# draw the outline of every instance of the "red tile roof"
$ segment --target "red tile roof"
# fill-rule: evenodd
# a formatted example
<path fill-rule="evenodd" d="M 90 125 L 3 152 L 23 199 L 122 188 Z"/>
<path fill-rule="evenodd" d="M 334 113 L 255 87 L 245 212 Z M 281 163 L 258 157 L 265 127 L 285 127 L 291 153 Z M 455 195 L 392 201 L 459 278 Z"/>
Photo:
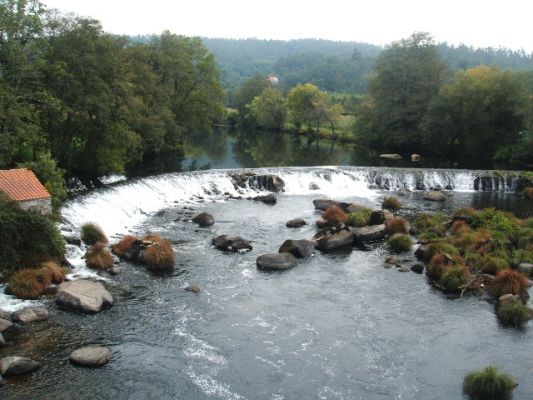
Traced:
<path fill-rule="evenodd" d="M 25 169 L 13 169 L 9 170 L 0 170 L 0 191 L 4 192 L 13 200 L 18 201 L 22 201 L 42 199 L 46 199 L 51 197 L 48 191 L 40 182 L 32 171 Z"/>

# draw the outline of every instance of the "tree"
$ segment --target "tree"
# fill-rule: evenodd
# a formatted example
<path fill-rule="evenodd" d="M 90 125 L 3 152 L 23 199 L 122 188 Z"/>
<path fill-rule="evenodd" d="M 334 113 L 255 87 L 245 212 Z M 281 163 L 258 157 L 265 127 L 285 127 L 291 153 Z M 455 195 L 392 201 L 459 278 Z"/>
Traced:
<path fill-rule="evenodd" d="M 324 106 L 327 99 L 327 93 L 321 91 L 317 86 L 310 83 L 297 85 L 290 91 L 289 96 L 288 103 L 292 119 L 296 126 L 299 127 L 303 124 L 306 124 L 310 128 L 315 126 L 319 129 L 321 119 L 324 112 Z"/>
<path fill-rule="evenodd" d="M 266 88 L 271 87 L 270 81 L 261 75 L 256 75 L 249 79 L 242 84 L 237 91 L 235 95 L 235 105 L 239 113 L 239 117 L 241 124 L 246 122 L 246 118 L 248 115 L 248 110 L 246 107 L 252 102 L 254 98 L 260 95 Z"/>
<path fill-rule="evenodd" d="M 430 102 L 449 76 L 447 66 L 441 59 L 430 35 L 426 33 L 415 33 L 410 37 L 391 44 L 378 58 L 375 74 L 370 80 L 370 99 L 362 106 L 357 128 L 362 143 L 371 147 L 392 151 L 407 151 L 418 152 L 423 151 L 421 137 L 421 123 Z"/>
<path fill-rule="evenodd" d="M 259 96 L 255 97 L 249 106 L 250 113 L 255 119 L 260 127 L 275 130 L 281 130 L 285 123 L 287 116 L 287 100 L 279 90 L 272 88 L 266 88 Z"/>

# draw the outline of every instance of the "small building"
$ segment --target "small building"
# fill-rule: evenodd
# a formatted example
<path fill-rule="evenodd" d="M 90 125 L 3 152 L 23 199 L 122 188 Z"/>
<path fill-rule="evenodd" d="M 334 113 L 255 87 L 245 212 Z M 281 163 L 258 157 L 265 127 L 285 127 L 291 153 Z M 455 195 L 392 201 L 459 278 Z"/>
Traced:
<path fill-rule="evenodd" d="M 279 84 L 279 79 L 278 77 L 273 75 L 269 75 L 267 78 L 271 85 L 276 86 Z"/>
<path fill-rule="evenodd" d="M 51 195 L 31 170 L 20 168 L 21 169 L 0 170 L 0 192 L 4 192 L 8 197 L 19 204 L 21 208 L 26 209 L 33 208 L 37 209 L 44 214 L 52 212 Z"/>

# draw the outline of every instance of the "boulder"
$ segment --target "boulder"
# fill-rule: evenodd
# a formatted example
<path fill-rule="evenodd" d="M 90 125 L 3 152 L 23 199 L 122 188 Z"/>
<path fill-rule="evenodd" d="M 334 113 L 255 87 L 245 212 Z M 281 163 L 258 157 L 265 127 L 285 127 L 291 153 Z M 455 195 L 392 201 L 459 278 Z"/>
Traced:
<path fill-rule="evenodd" d="M 424 194 L 423 198 L 426 200 L 436 202 L 444 202 L 446 199 L 446 195 L 443 193 L 439 191 L 432 190 Z"/>
<path fill-rule="evenodd" d="M 369 220 L 369 225 L 379 225 L 383 224 L 389 219 L 393 218 L 394 216 L 390 211 L 386 210 L 373 210 L 371 213 Z"/>
<path fill-rule="evenodd" d="M 290 253 L 297 258 L 305 258 L 313 256 L 315 253 L 315 247 L 313 242 L 306 240 L 286 240 L 279 249 L 279 253 Z"/>
<path fill-rule="evenodd" d="M 297 264 L 297 260 L 291 253 L 287 253 L 283 252 L 285 253 L 267 254 L 262 255 L 257 258 L 256 262 L 258 269 L 265 270 L 285 270 L 293 267 Z"/>
<path fill-rule="evenodd" d="M 252 247 L 248 241 L 239 236 L 233 235 L 221 235 L 212 239 L 212 244 L 218 249 L 225 251 L 237 252 L 243 251 L 247 251 L 252 250 Z"/>
<path fill-rule="evenodd" d="M 398 269 L 399 272 L 409 272 L 412 270 L 409 267 L 405 266 L 400 266 Z"/>
<path fill-rule="evenodd" d="M 73 364 L 89 367 L 100 367 L 108 363 L 111 358 L 111 353 L 109 349 L 104 347 L 98 346 L 89 346 L 76 350 L 70 354 L 69 359 Z"/>
<path fill-rule="evenodd" d="M 13 321 L 21 323 L 26 323 L 45 320 L 49 317 L 48 310 L 42 306 L 31 306 L 15 311 L 11 316 Z"/>
<path fill-rule="evenodd" d="M 416 272 L 414 273 L 422 274 L 424 270 L 424 265 L 421 263 L 415 263 L 415 264 L 411 266 L 411 271 Z"/>
<path fill-rule="evenodd" d="M 0 374 L 5 377 L 18 374 L 27 373 L 35 370 L 41 367 L 39 363 L 29 358 L 16 356 L 8 356 L 0 359 Z"/>
<path fill-rule="evenodd" d="M 199 214 L 192 218 L 192 222 L 196 223 L 201 227 L 206 227 L 211 226 L 215 223 L 214 218 L 211 214 L 204 212 Z"/>
<path fill-rule="evenodd" d="M 76 280 L 78 281 L 64 282 L 59 285 L 55 298 L 57 304 L 74 310 L 86 313 L 95 313 L 99 312 L 105 307 L 112 306 L 114 301 L 112 296 L 101 283 L 88 280 Z"/>
<path fill-rule="evenodd" d="M 10 328 L 13 324 L 11 321 L 3 319 L 0 319 L 0 333 Z"/>
<path fill-rule="evenodd" d="M 326 251 L 332 250 L 348 246 L 352 246 L 354 240 L 352 232 L 344 229 L 336 232 L 320 232 L 316 235 L 314 239 L 316 244 L 315 245 L 319 250 Z"/>
<path fill-rule="evenodd" d="M 193 284 L 185 288 L 185 291 L 189 291 L 195 293 L 199 293 L 201 290 L 199 286 Z"/>
<path fill-rule="evenodd" d="M 277 203 L 277 199 L 275 195 L 271 193 L 270 194 L 258 196 L 257 196 L 251 199 L 255 201 L 260 201 L 266 204 L 271 204 L 273 205 Z"/>
<path fill-rule="evenodd" d="M 429 261 L 431 253 L 429 246 L 430 245 L 421 245 L 415 250 L 414 255 L 419 259 L 425 261 Z"/>
<path fill-rule="evenodd" d="M 309 185 L 309 190 L 320 190 L 320 187 L 315 182 L 311 182 Z"/>
<path fill-rule="evenodd" d="M 389 256 L 385 259 L 385 263 L 388 264 L 395 265 L 399 263 L 401 261 L 395 256 Z"/>
<path fill-rule="evenodd" d="M 404 197 L 408 197 L 411 193 L 412 192 L 408 189 L 407 189 L 403 188 L 405 189 L 400 189 L 397 194 L 399 196 Z"/>
<path fill-rule="evenodd" d="M 526 275 L 530 277 L 533 277 L 533 264 L 527 263 L 522 263 L 518 265 L 518 271 L 519 271 Z"/>
<path fill-rule="evenodd" d="M 115 276 L 120 274 L 121 272 L 121 268 L 115 266 L 115 267 L 110 268 L 108 271 L 111 275 Z"/>
<path fill-rule="evenodd" d="M 81 238 L 78 236 L 72 233 L 63 233 L 63 235 L 62 235 L 65 241 L 69 244 L 75 245 L 77 246 L 81 246 Z"/>
<path fill-rule="evenodd" d="M 248 178 L 248 183 L 249 187 L 262 190 L 266 190 L 278 193 L 284 190 L 285 183 L 282 178 L 276 175 L 257 175 Z"/>
<path fill-rule="evenodd" d="M 0 311 L 0 318 L 3 319 L 10 321 L 11 321 L 11 313 L 7 311 L 1 310 Z"/>
<path fill-rule="evenodd" d="M 350 205 L 347 203 L 326 199 L 316 199 L 312 201 L 314 205 L 317 210 L 319 210 L 324 211 L 333 206 L 337 206 L 344 210 L 345 209 Z"/>
<path fill-rule="evenodd" d="M 380 240 L 384 238 L 386 234 L 386 227 L 384 223 L 379 225 L 372 225 L 364 227 L 356 228 L 352 228 L 351 231 L 353 235 L 355 241 L 362 243 L 370 241 Z"/>
<path fill-rule="evenodd" d="M 402 156 L 398 154 L 380 154 L 379 157 L 383 159 L 395 160 L 399 160 L 402 159 Z"/>
<path fill-rule="evenodd" d="M 289 228 L 298 228 L 303 226 L 306 225 L 306 221 L 300 218 L 295 218 L 297 219 L 293 219 L 287 222 L 286 225 Z"/>
<path fill-rule="evenodd" d="M 411 157 L 411 161 L 414 162 L 419 162 L 421 160 L 421 156 L 418 154 L 412 154 Z"/>

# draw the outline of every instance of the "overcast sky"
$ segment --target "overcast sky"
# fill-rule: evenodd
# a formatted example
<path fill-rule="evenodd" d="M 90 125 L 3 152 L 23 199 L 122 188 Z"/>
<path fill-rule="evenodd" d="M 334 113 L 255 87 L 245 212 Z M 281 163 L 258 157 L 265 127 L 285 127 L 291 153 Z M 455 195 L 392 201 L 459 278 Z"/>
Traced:
<path fill-rule="evenodd" d="M 505 47 L 533 52 L 533 0 L 320 0 L 191 0 L 179 1 L 157 0 L 42 0 L 48 7 L 92 17 L 101 21 L 106 31 L 121 34 L 139 34 L 160 33 L 166 29 L 178 34 L 210 37 L 243 38 L 251 37 L 273 39 L 317 38 L 385 44 L 408 36 L 415 31 L 426 31 L 432 33 L 437 40 L 456 44 L 463 43 L 477 47 Z"/>

